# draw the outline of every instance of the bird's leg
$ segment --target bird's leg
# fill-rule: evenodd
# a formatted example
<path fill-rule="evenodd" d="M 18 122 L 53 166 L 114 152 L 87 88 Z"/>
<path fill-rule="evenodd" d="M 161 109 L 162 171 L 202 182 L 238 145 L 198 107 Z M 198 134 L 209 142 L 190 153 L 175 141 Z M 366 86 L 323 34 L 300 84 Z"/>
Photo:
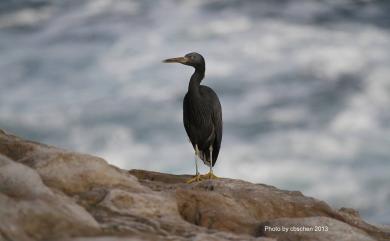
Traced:
<path fill-rule="evenodd" d="M 196 173 L 194 177 L 188 180 L 187 179 L 187 183 L 198 182 L 196 181 L 201 181 L 201 176 L 198 170 L 198 160 L 199 150 L 197 145 L 195 145 L 195 161 Z"/>
<path fill-rule="evenodd" d="M 199 150 L 197 145 L 195 145 L 195 162 L 196 172 L 196 176 L 199 176 L 200 172 L 199 174 L 198 167 L 198 160 Z"/>
<path fill-rule="evenodd" d="M 213 164 L 212 156 L 213 148 L 212 146 L 209 147 L 210 155 L 210 169 L 209 173 L 206 174 L 202 176 L 202 178 L 209 179 L 217 179 L 218 177 L 213 174 L 213 168 L 212 170 Z"/>

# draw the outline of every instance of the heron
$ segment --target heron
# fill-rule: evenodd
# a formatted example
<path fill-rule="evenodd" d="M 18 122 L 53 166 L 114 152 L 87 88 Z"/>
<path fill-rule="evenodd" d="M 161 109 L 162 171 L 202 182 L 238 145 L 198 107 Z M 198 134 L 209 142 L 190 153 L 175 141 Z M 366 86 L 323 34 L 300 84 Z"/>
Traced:
<path fill-rule="evenodd" d="M 163 61 L 165 63 L 179 63 L 193 67 L 195 70 L 190 79 L 187 92 L 185 95 L 183 102 L 183 121 L 184 127 L 195 152 L 195 164 L 196 172 L 194 176 L 186 182 L 188 183 L 196 182 L 206 179 L 214 179 L 219 178 L 213 174 L 213 167 L 217 160 L 221 146 L 223 126 L 222 115 L 222 108 L 218 97 L 214 90 L 207 86 L 201 84 L 202 81 L 205 75 L 205 61 L 202 55 L 195 52 L 187 54 L 183 57 L 170 58 Z M 209 167 L 209 172 L 204 175 L 200 175 L 198 168 L 198 157 Z"/>

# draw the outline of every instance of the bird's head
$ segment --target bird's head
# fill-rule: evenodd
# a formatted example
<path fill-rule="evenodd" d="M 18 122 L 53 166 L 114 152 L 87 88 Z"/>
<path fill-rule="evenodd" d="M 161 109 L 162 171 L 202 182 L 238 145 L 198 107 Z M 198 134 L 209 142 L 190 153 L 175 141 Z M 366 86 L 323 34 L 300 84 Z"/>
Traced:
<path fill-rule="evenodd" d="M 184 57 L 179 57 L 167 59 L 163 60 L 164 63 L 180 63 L 182 64 L 191 66 L 195 68 L 204 68 L 205 66 L 205 62 L 203 56 L 198 53 L 194 52 L 186 54 Z"/>

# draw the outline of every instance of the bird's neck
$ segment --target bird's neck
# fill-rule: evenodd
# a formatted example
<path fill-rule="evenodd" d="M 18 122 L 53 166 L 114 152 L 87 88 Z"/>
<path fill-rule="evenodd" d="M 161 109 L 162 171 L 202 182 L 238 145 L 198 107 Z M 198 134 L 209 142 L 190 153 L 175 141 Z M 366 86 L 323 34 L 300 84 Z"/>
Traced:
<path fill-rule="evenodd" d="M 199 67 L 195 68 L 195 71 L 191 77 L 188 89 L 188 92 L 192 94 L 198 94 L 199 92 L 199 88 L 200 84 L 203 79 L 205 75 L 205 67 L 203 66 L 201 67 Z"/>

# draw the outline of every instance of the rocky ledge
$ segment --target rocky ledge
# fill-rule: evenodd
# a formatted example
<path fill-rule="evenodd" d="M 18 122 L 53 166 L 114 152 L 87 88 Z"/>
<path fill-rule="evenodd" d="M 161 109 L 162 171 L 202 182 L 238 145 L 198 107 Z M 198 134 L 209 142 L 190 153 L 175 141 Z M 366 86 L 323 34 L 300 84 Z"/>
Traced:
<path fill-rule="evenodd" d="M 126 241 L 151 240 L 176 240 L 180 241 L 193 240 L 205 241 L 230 240 L 257 240 L 261 241 L 282 240 L 349 240 L 353 241 L 368 240 L 390 240 L 390 231 L 388 227 L 378 227 L 364 222 L 354 210 L 346 208 L 335 210 L 321 200 L 303 196 L 299 191 L 284 191 L 271 186 L 230 179 L 207 180 L 198 183 L 186 184 L 187 175 L 173 175 L 140 170 L 125 171 L 110 165 L 103 159 L 89 155 L 72 152 L 19 138 L 0 130 L 0 240 L 30 241 L 37 240 L 83 241 L 91 240 Z"/>

